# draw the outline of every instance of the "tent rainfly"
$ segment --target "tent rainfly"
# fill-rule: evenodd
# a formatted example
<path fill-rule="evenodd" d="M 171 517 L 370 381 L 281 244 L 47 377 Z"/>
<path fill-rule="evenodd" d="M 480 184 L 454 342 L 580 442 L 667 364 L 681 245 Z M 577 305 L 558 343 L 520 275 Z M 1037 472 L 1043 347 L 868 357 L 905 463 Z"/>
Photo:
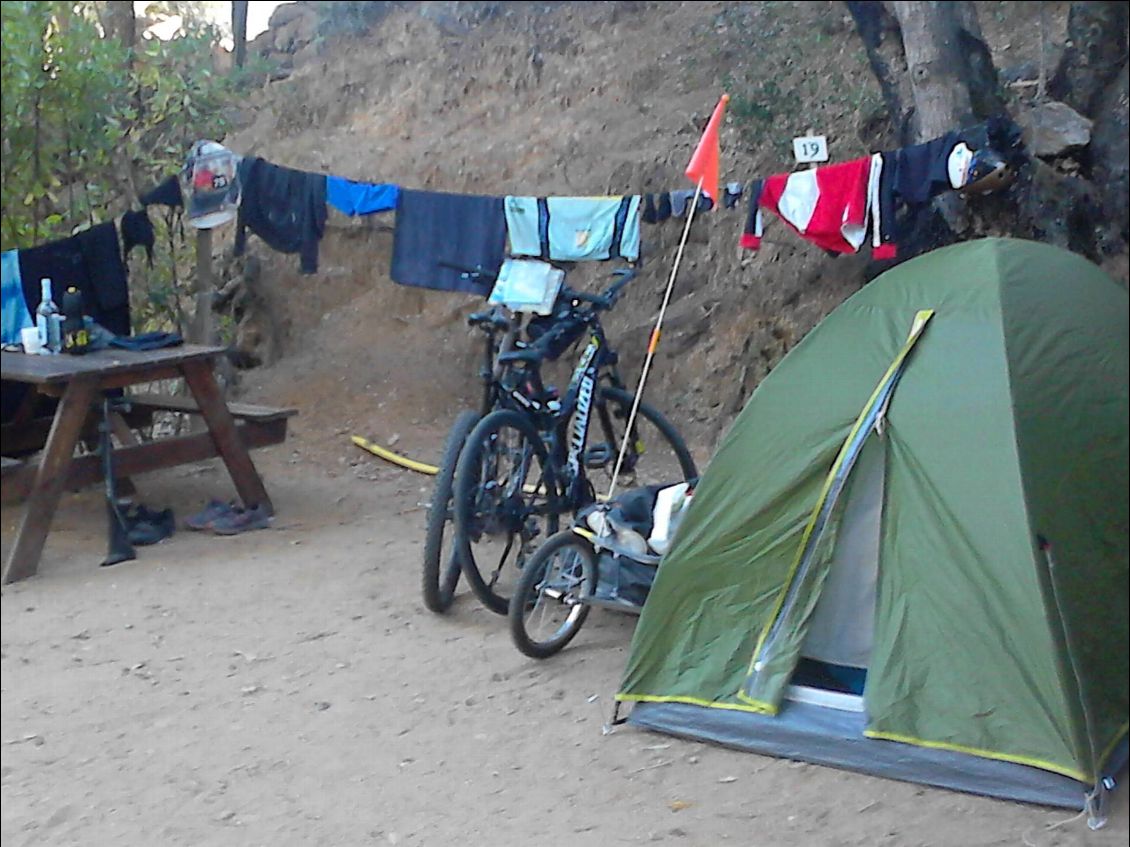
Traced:
<path fill-rule="evenodd" d="M 1127 756 L 1128 675 L 1128 293 L 1086 259 L 1046 244 L 988 238 L 947 247 L 896 266 L 855 294 L 803 339 L 756 389 L 705 473 L 674 544 L 662 562 L 635 634 L 618 700 L 633 703 L 629 723 L 654 730 L 900 779 L 1035 803 L 1090 809 L 1094 821 Z"/>

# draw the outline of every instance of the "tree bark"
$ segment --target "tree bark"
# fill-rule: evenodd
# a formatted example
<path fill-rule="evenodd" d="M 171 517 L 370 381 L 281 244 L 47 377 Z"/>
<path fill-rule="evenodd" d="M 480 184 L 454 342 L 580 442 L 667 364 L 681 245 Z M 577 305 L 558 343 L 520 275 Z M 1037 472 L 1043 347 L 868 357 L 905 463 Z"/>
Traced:
<path fill-rule="evenodd" d="M 127 66 L 132 66 L 133 53 L 136 43 L 136 21 L 132 2 L 124 2 L 120 0 L 107 0 L 103 4 L 103 13 L 101 17 L 101 21 L 107 37 L 117 41 L 127 53 Z"/>
<path fill-rule="evenodd" d="M 865 48 L 870 66 L 879 84 L 892 128 L 900 144 L 914 143 L 910 133 L 910 118 L 913 111 L 913 93 L 911 89 L 902 37 L 896 20 L 879 0 L 863 0 L 856 2 L 849 0 L 845 4 L 853 18 L 857 29 Z"/>
<path fill-rule="evenodd" d="M 1127 239 L 1125 187 L 1129 168 L 1126 164 L 1127 10 L 1123 3 L 1081 2 L 1072 5 L 1069 21 L 1070 45 L 1049 87 L 1050 93 L 1096 118 L 1096 140 L 1081 156 L 1082 174 L 1070 174 L 1034 158 L 1023 164 L 1010 191 L 960 200 L 956 194 L 941 195 L 933 210 L 922 210 L 910 224 L 904 259 L 950 242 L 959 236 L 1010 235 L 1050 242 L 1099 260 L 1101 256 L 1125 252 Z M 904 145 L 927 140 L 995 116 L 1008 117 L 1007 109 L 990 52 L 983 39 L 973 3 L 959 2 L 847 2 L 872 68 L 880 84 L 894 128 Z M 1087 180 L 1089 166 L 1095 182 Z"/>
<path fill-rule="evenodd" d="M 956 8 L 963 3 L 916 2 L 893 2 L 892 9 L 901 31 L 915 110 L 912 122 L 912 135 L 915 141 L 924 141 L 960 127 L 972 125 L 975 120 L 969 89 L 960 72 L 965 64 L 960 48 L 959 26 Z"/>
<path fill-rule="evenodd" d="M 248 5 L 247 0 L 233 0 L 232 5 L 233 58 L 234 68 L 242 68 L 245 64 L 247 44 L 247 27 Z"/>

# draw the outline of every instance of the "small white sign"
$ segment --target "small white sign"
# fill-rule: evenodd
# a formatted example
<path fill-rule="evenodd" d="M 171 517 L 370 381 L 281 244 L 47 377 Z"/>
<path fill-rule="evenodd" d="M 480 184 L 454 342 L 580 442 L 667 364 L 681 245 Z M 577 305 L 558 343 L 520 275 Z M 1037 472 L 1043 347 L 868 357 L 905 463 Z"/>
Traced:
<path fill-rule="evenodd" d="M 793 139 L 794 156 L 798 163 L 804 163 L 825 162 L 829 160 L 826 137 L 821 135 L 798 137 Z"/>

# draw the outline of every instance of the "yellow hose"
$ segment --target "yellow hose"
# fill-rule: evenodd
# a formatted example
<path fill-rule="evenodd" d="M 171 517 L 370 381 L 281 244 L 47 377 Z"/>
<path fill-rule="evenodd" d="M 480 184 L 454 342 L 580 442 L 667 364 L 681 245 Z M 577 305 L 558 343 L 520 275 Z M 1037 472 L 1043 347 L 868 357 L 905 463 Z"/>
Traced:
<path fill-rule="evenodd" d="M 368 452 L 391 463 L 416 472 L 428 475 L 434 475 L 438 473 L 439 467 L 401 456 L 386 448 L 372 442 L 360 436 L 354 435 L 350 439 L 355 445 Z"/>
<path fill-rule="evenodd" d="M 384 447 L 369 441 L 361 436 L 353 435 L 351 439 L 352 443 L 364 450 L 395 465 L 426 475 L 437 475 L 439 467 L 402 456 Z M 528 494 L 536 493 L 544 495 L 544 488 L 536 487 L 528 483 L 524 488 L 524 492 Z M 597 499 L 602 502 L 607 500 L 607 496 L 598 494 Z"/>

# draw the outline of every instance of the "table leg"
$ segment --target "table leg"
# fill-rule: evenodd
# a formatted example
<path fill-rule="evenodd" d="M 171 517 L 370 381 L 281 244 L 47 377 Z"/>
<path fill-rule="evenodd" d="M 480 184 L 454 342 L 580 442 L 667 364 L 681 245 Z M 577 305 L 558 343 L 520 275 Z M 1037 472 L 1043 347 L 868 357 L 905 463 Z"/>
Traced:
<path fill-rule="evenodd" d="M 2 577 L 3 585 L 27 578 L 35 574 L 50 526 L 62 492 L 77 441 L 97 393 L 98 382 L 95 376 L 81 376 L 70 381 L 56 411 L 33 487 L 27 501 L 14 546 L 5 565 Z"/>
<path fill-rule="evenodd" d="M 273 506 L 247 449 L 240 438 L 233 418 L 228 409 L 214 376 L 211 363 L 203 361 L 192 361 L 182 364 L 185 377 L 220 455 L 224 461 L 239 495 L 245 506 L 261 505 L 269 514 L 273 514 Z"/>

